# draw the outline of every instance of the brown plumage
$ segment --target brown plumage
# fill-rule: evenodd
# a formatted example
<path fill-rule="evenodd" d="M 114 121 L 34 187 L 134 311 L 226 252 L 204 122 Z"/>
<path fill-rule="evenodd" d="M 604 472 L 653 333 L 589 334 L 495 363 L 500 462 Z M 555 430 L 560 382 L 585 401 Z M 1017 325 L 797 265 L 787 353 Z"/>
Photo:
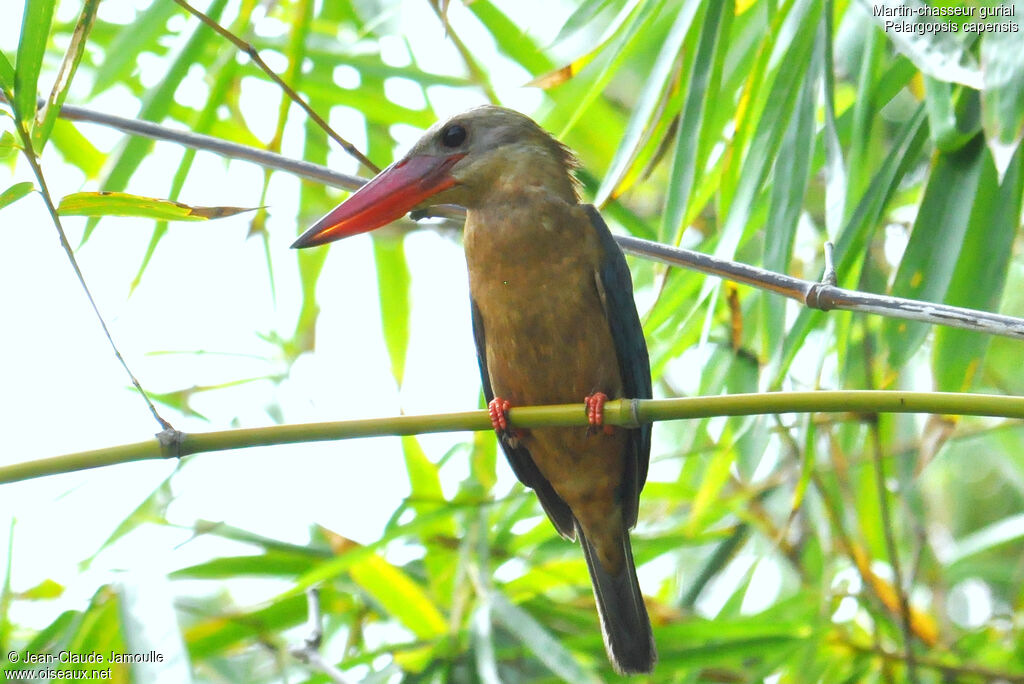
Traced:
<path fill-rule="evenodd" d="M 465 241 L 474 328 L 482 379 L 487 400 L 507 401 L 511 406 L 576 403 L 600 393 L 611 399 L 651 397 L 649 364 L 625 260 L 595 208 L 579 203 L 571 153 L 530 119 L 510 110 L 490 106 L 474 109 L 431 127 L 410 152 L 304 234 L 295 246 L 309 246 L 375 228 L 413 209 L 447 202 L 467 207 Z M 636 523 L 639 494 L 646 478 L 650 444 L 650 426 L 635 429 L 551 428 L 516 430 L 499 430 L 499 438 L 518 479 L 535 490 L 547 514 L 563 537 L 580 538 L 591 576 L 609 658 L 618 672 L 650 672 L 656 659 L 652 632 L 635 573 L 628 531 Z"/>

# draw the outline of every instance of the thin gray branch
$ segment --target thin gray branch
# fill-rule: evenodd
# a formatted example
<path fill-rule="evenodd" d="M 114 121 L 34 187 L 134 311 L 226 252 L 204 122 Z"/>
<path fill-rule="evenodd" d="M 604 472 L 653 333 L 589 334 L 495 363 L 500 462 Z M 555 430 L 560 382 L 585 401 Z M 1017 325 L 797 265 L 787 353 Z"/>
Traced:
<path fill-rule="evenodd" d="M 323 632 L 322 627 L 322 613 L 320 605 L 318 588 L 311 588 L 306 591 L 308 611 L 307 623 L 309 631 L 303 641 L 302 645 L 291 648 L 288 652 L 298 660 L 324 675 L 333 682 L 337 684 L 347 684 L 347 680 L 339 670 L 323 658 L 319 652 L 322 641 Z"/>
<path fill-rule="evenodd" d="M 970 330 L 1024 340 L 1024 319 L 946 305 L 848 290 L 831 285 L 828 272 L 823 282 L 808 281 L 740 263 L 716 258 L 705 254 L 631 236 L 616 235 L 616 240 L 625 252 L 673 266 L 680 266 L 787 296 L 809 307 L 824 310 L 841 309 Z M 131 134 L 178 143 L 194 149 L 210 151 L 226 157 L 247 160 L 265 167 L 292 173 L 305 179 L 351 190 L 360 188 L 366 181 L 361 178 L 332 171 L 325 167 L 255 148 L 192 132 L 171 129 L 157 124 L 97 112 L 81 107 L 65 105 L 60 116 L 67 119 L 110 126 Z M 457 221 L 464 220 L 465 212 L 459 206 L 434 207 L 428 212 L 415 212 L 411 218 L 441 217 Z"/>

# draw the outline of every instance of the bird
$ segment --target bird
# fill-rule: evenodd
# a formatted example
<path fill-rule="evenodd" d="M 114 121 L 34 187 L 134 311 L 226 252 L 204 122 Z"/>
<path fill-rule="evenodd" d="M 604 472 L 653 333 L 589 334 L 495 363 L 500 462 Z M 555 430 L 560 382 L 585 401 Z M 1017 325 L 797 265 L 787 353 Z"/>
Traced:
<path fill-rule="evenodd" d="M 623 254 L 597 209 L 580 201 L 576 156 L 528 116 L 507 108 L 485 104 L 434 124 L 404 155 L 309 228 L 291 246 L 304 249 L 378 228 L 408 213 L 447 203 L 467 209 L 463 240 L 469 278 L 470 307 L 480 375 L 492 425 L 516 477 L 535 492 L 550 521 L 563 537 L 580 541 L 590 575 L 609 663 L 621 674 L 652 672 L 657 656 L 651 624 L 637 578 L 629 532 L 637 522 L 640 493 L 647 478 L 651 440 L 651 424 L 630 428 L 604 425 L 603 406 L 610 398 L 646 399 L 652 396 L 649 356 L 633 296 L 632 278 Z M 522 429 L 508 421 L 513 406 L 578 403 L 582 400 L 589 426 Z"/>

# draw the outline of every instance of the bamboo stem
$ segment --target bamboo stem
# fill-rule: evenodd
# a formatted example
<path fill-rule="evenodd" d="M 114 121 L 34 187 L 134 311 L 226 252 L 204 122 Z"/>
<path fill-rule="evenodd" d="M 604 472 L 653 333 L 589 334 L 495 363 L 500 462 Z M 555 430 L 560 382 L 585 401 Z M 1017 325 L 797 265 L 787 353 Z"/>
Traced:
<path fill-rule="evenodd" d="M 445 432 L 491 430 L 491 425 L 487 410 L 476 410 L 444 414 L 408 415 L 318 423 L 285 425 L 198 433 L 176 433 L 175 440 L 157 439 L 0 466 L 0 484 L 115 464 L 253 447 L 383 436 L 393 436 Z M 1024 419 L 1024 398 L 998 395 L 885 391 L 809 391 L 643 400 L 624 399 L 609 401 L 604 408 L 605 422 L 610 425 L 629 426 L 658 421 L 722 416 L 763 415 L 794 413 L 927 413 L 949 415 L 968 415 Z M 583 404 L 513 407 L 509 414 L 510 424 L 522 428 L 588 425 Z"/>

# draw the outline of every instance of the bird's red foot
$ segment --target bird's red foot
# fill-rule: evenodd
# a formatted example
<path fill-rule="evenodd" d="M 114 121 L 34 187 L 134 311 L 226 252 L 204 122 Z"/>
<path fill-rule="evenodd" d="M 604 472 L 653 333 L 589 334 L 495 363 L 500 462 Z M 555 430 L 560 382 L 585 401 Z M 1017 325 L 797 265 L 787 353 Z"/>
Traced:
<path fill-rule="evenodd" d="M 496 397 L 488 403 L 488 410 L 492 426 L 494 430 L 500 433 L 508 432 L 508 412 L 510 408 L 510 402 L 499 397 Z"/>
<path fill-rule="evenodd" d="M 604 405 L 608 400 L 607 395 L 602 392 L 597 392 L 584 398 L 585 408 L 587 414 L 589 426 L 588 431 L 592 433 L 596 432 L 598 428 L 602 428 L 605 434 L 610 435 L 614 433 L 614 427 L 610 425 L 604 425 L 604 418 L 603 411 Z"/>
<path fill-rule="evenodd" d="M 496 397 L 488 403 L 488 410 L 492 426 L 498 435 L 505 444 L 514 448 L 518 446 L 523 432 L 519 430 L 510 429 L 508 421 L 508 412 L 510 408 L 510 402 L 499 397 Z"/>

